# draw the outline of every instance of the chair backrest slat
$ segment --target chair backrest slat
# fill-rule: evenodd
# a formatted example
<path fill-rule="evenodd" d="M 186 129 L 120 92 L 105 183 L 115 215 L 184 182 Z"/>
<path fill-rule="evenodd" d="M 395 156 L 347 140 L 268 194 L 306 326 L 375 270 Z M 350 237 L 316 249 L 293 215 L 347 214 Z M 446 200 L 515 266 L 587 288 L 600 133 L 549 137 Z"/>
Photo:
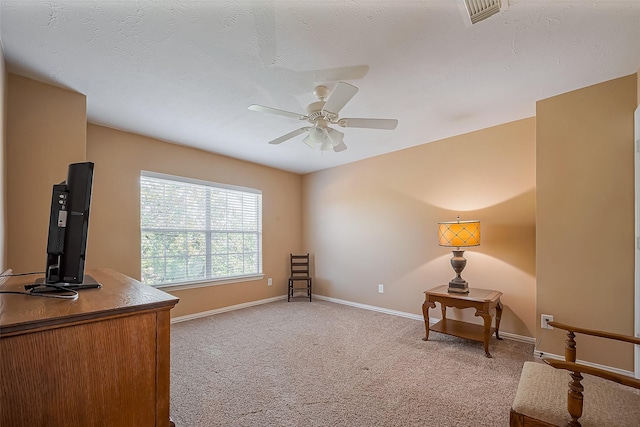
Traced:
<path fill-rule="evenodd" d="M 290 254 L 291 277 L 301 277 L 305 276 L 305 277 L 309 275 L 309 255 L 308 253 L 305 255 L 298 255 Z"/>

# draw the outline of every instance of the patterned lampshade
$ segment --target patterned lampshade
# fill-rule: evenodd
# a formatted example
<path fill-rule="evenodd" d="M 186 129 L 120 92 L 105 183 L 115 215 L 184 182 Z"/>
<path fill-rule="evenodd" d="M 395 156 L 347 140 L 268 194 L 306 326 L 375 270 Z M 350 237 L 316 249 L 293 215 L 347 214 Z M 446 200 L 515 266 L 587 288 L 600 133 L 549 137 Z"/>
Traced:
<path fill-rule="evenodd" d="M 438 222 L 438 243 L 440 246 L 451 247 L 465 247 L 480 246 L 480 220 L 460 221 L 458 216 L 458 221 L 444 222 Z"/>

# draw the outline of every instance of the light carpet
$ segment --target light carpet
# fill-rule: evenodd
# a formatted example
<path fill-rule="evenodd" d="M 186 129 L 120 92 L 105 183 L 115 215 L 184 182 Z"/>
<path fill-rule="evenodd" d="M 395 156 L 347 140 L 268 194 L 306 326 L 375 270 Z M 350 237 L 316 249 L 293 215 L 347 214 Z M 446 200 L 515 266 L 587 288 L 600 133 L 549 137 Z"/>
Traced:
<path fill-rule="evenodd" d="M 513 402 L 523 362 L 533 360 L 533 345 L 509 340 L 498 341 L 493 337 L 490 344 L 491 358 L 485 358 L 482 343 L 431 332 L 429 341 L 424 342 L 424 322 L 323 301 L 296 300 L 291 302 L 276 302 L 174 324 L 171 328 L 171 415 L 178 427 L 249 426 L 508 426 L 510 406 Z"/>

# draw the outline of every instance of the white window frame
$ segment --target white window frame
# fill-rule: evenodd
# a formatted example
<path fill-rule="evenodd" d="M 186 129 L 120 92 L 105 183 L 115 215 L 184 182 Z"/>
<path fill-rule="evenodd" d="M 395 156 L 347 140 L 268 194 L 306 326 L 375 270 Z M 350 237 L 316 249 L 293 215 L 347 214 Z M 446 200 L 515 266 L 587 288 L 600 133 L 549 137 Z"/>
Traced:
<path fill-rule="evenodd" d="M 256 273 L 243 274 L 220 277 L 208 277 L 201 279 L 189 279 L 179 282 L 169 282 L 150 285 L 165 290 L 173 290 L 194 288 L 262 279 L 264 275 L 262 271 L 262 191 L 251 188 L 218 183 L 142 170 L 140 176 L 140 184 L 144 178 L 164 180 L 174 183 L 201 186 L 234 192 L 254 194 L 259 196 L 258 229 L 250 232 L 257 232 L 258 236 L 258 268 Z M 140 185 L 140 224 L 141 246 L 140 252 L 141 266 L 141 280 L 145 280 L 142 274 L 143 264 L 143 244 L 142 239 L 145 232 L 151 231 L 160 232 L 164 231 L 168 232 L 177 231 L 195 231 L 187 228 L 181 229 L 171 229 L 143 228 L 142 185 Z M 212 232 L 223 230 L 214 230 L 210 228 L 210 221 L 206 220 L 207 224 L 206 229 L 196 231 L 205 233 L 207 242 Z M 211 244 L 206 243 L 206 258 L 210 260 L 211 254 Z M 207 274 L 211 273 L 210 265 L 207 268 Z"/>

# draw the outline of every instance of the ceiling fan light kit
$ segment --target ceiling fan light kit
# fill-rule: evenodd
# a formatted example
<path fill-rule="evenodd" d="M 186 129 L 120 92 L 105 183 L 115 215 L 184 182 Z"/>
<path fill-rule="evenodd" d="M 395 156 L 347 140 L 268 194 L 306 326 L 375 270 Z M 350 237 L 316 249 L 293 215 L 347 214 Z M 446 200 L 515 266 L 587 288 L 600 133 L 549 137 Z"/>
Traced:
<path fill-rule="evenodd" d="M 308 134 L 303 140 L 303 142 L 313 149 L 318 148 L 322 151 L 328 151 L 333 149 L 336 153 L 342 151 L 347 148 L 343 141 L 344 135 L 343 133 L 332 128 L 315 126 L 311 129 Z"/>
<path fill-rule="evenodd" d="M 346 127 L 392 130 L 396 128 L 398 123 L 397 119 L 349 118 L 339 118 L 339 112 L 351 99 L 358 91 L 357 87 L 344 82 L 339 82 L 331 93 L 326 86 L 322 85 L 316 87 L 313 94 L 320 100 L 307 105 L 306 114 L 301 114 L 264 106 L 253 104 L 248 107 L 251 111 L 263 112 L 307 121 L 313 126 L 306 126 L 293 131 L 269 142 L 271 144 L 279 144 L 306 132 L 310 132 L 302 141 L 310 147 L 324 151 L 332 150 L 338 153 L 347 149 L 344 139 L 344 134 L 330 127 L 330 124 Z"/>

